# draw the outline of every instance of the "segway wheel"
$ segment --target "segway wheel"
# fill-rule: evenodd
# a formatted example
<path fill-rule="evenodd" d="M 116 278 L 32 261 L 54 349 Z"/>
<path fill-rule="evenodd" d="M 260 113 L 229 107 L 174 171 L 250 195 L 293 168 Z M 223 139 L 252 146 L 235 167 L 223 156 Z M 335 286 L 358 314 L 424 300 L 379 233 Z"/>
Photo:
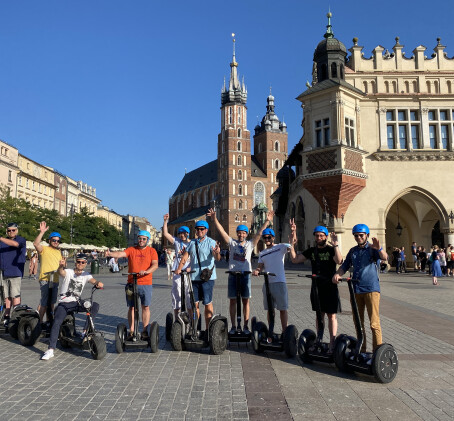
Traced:
<path fill-rule="evenodd" d="M 301 360 L 305 363 L 312 363 L 312 358 L 308 355 L 307 350 L 312 347 L 316 339 L 316 335 L 314 331 L 310 329 L 305 329 L 301 334 L 299 338 L 298 345 L 298 354 Z"/>
<path fill-rule="evenodd" d="M 253 331 L 255 326 L 257 322 L 257 318 L 254 316 L 253 318 L 252 316 L 251 323 L 251 331 Z"/>
<path fill-rule="evenodd" d="M 92 356 L 94 360 L 101 360 L 105 357 L 107 353 L 106 344 L 104 339 L 102 335 L 98 334 L 96 334 L 91 337 L 90 342 L 90 351 Z"/>
<path fill-rule="evenodd" d="M 166 330 L 165 328 L 166 334 L 166 340 L 169 341 L 170 341 L 171 337 L 171 333 L 173 322 L 173 313 L 169 312 L 166 316 Z"/>
<path fill-rule="evenodd" d="M 210 330 L 210 349 L 211 353 L 215 355 L 219 355 L 223 353 L 227 346 L 227 329 L 225 323 L 221 320 L 217 320 L 212 323 Z"/>
<path fill-rule="evenodd" d="M 182 334 L 182 325 L 178 322 L 174 322 L 172 326 L 171 333 L 171 337 L 170 341 L 173 349 L 176 351 L 182 351 L 183 349 Z"/>
<path fill-rule="evenodd" d="M 264 351 L 260 344 L 261 340 L 268 335 L 268 330 L 266 325 L 262 322 L 256 322 L 252 334 L 252 344 L 253 348 L 256 353 L 261 353 Z"/>
<path fill-rule="evenodd" d="M 373 357 L 372 366 L 373 373 L 377 381 L 381 383 L 389 383 L 393 381 L 397 374 L 398 368 L 398 357 L 392 345 L 388 344 L 381 344 L 376 350 Z"/>
<path fill-rule="evenodd" d="M 333 358 L 334 358 L 334 362 L 339 371 L 343 372 L 347 372 L 351 371 L 347 364 L 347 352 L 350 345 L 350 341 L 346 335 L 340 335 L 337 339 L 337 343 L 335 346 Z"/>
<path fill-rule="evenodd" d="M 289 325 L 284 332 L 283 338 L 284 346 L 284 351 L 287 356 L 287 357 L 291 358 L 296 357 L 297 353 L 298 331 L 294 325 Z"/>
<path fill-rule="evenodd" d="M 119 324 L 116 331 L 115 338 L 115 348 L 117 353 L 123 353 L 125 349 L 125 345 L 126 333 L 127 329 L 125 325 L 123 324 Z"/>
<path fill-rule="evenodd" d="M 159 326 L 157 322 L 152 322 L 150 328 L 150 348 L 152 353 L 156 353 L 158 351 L 159 341 Z"/>
<path fill-rule="evenodd" d="M 75 328 L 75 319 L 73 314 L 70 314 L 66 315 L 62 323 L 60 330 L 59 337 L 60 343 L 63 348 L 69 348 L 71 347 L 70 343 L 64 338 L 71 338 L 74 336 Z"/>
<path fill-rule="evenodd" d="M 25 346 L 33 346 L 38 339 L 41 333 L 41 325 L 40 321 L 38 317 L 22 317 L 19 323 L 18 328 L 18 338 L 21 344 Z"/>

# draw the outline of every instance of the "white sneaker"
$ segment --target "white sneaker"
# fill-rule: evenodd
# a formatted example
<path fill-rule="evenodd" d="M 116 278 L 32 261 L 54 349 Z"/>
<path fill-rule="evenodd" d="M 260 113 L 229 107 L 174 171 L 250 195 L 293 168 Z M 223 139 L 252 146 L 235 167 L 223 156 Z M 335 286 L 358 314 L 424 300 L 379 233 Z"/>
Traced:
<path fill-rule="evenodd" d="M 54 350 L 52 349 L 48 349 L 43 355 L 41 358 L 41 360 L 48 360 L 53 357 L 54 357 Z"/>

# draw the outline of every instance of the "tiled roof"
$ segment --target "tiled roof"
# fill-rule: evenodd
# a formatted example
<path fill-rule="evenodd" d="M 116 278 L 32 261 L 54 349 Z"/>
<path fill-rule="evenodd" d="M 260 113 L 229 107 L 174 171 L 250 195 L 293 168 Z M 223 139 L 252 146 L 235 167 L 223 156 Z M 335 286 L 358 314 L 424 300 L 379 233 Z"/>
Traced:
<path fill-rule="evenodd" d="M 218 178 L 217 169 L 217 160 L 214 160 L 186 174 L 183 178 L 173 195 L 173 197 L 181 194 L 201 187 L 207 185 L 217 182 Z"/>

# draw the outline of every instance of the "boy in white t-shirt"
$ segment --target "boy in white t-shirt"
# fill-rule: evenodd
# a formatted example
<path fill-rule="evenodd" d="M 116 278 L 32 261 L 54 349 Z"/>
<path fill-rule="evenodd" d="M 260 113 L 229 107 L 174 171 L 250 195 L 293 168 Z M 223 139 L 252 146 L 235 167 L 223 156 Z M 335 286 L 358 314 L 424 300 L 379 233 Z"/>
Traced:
<path fill-rule="evenodd" d="M 283 333 L 287 327 L 288 321 L 288 294 L 285 275 L 284 264 L 285 255 L 291 250 L 291 244 L 274 244 L 275 234 L 273 229 L 268 228 L 263 231 L 262 236 L 265 243 L 266 249 L 259 254 L 258 267 L 253 273 L 255 277 L 262 271 L 273 273 L 276 276 L 269 276 L 269 287 L 273 305 L 280 313 L 280 317 Z M 263 296 L 263 302 L 265 310 L 269 310 L 267 301 L 265 283 L 262 288 Z"/>
<path fill-rule="evenodd" d="M 62 322 L 68 313 L 73 312 L 85 311 L 83 303 L 80 299 L 83 289 L 87 281 L 93 285 L 95 285 L 99 288 L 103 288 L 103 283 L 95 280 L 92 275 L 84 270 L 88 260 L 86 254 L 80 253 L 76 255 L 76 265 L 75 269 L 65 269 L 66 259 L 61 259 L 58 271 L 60 276 L 64 278 L 61 284 L 59 303 L 55 311 L 53 323 L 50 336 L 50 343 L 48 349 L 42 356 L 41 360 L 48 360 L 54 356 L 54 350 L 56 346 Z M 95 317 L 99 309 L 99 303 L 92 302 L 91 311 L 92 318 Z"/>
<path fill-rule="evenodd" d="M 207 216 L 211 218 L 224 241 L 229 245 L 229 271 L 251 272 L 251 255 L 259 240 L 263 230 L 273 221 L 274 211 L 268 212 L 267 218 L 262 226 L 252 240 L 246 240 L 250 230 L 244 225 L 238 225 L 236 232 L 238 239 L 233 239 L 227 234 L 217 218 L 215 209 L 209 209 Z M 244 324 L 243 333 L 247 335 L 250 334 L 248 325 L 249 321 L 249 301 L 251 297 L 251 283 L 250 274 L 242 274 L 240 279 L 241 285 L 241 294 L 243 305 Z M 229 273 L 228 284 L 228 297 L 230 300 L 229 308 L 232 327 L 229 333 L 234 334 L 236 331 L 235 325 L 236 305 L 236 276 Z"/>

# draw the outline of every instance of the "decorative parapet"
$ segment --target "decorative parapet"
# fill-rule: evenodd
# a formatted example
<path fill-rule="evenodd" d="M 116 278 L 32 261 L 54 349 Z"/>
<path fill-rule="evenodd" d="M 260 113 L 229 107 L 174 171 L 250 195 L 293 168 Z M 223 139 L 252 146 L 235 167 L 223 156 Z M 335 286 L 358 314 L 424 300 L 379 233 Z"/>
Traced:
<path fill-rule="evenodd" d="M 437 151 L 433 150 L 427 151 L 405 151 L 402 150 L 398 151 L 382 151 L 371 154 L 372 158 L 378 161 L 454 161 L 454 152 L 446 151 Z"/>
<path fill-rule="evenodd" d="M 368 175 L 360 172 L 344 169 L 336 169 L 334 170 L 324 171 L 313 173 L 302 175 L 300 175 L 297 179 L 301 177 L 301 180 L 305 180 L 315 178 L 322 178 L 341 175 L 346 175 L 358 178 L 367 179 Z"/>

